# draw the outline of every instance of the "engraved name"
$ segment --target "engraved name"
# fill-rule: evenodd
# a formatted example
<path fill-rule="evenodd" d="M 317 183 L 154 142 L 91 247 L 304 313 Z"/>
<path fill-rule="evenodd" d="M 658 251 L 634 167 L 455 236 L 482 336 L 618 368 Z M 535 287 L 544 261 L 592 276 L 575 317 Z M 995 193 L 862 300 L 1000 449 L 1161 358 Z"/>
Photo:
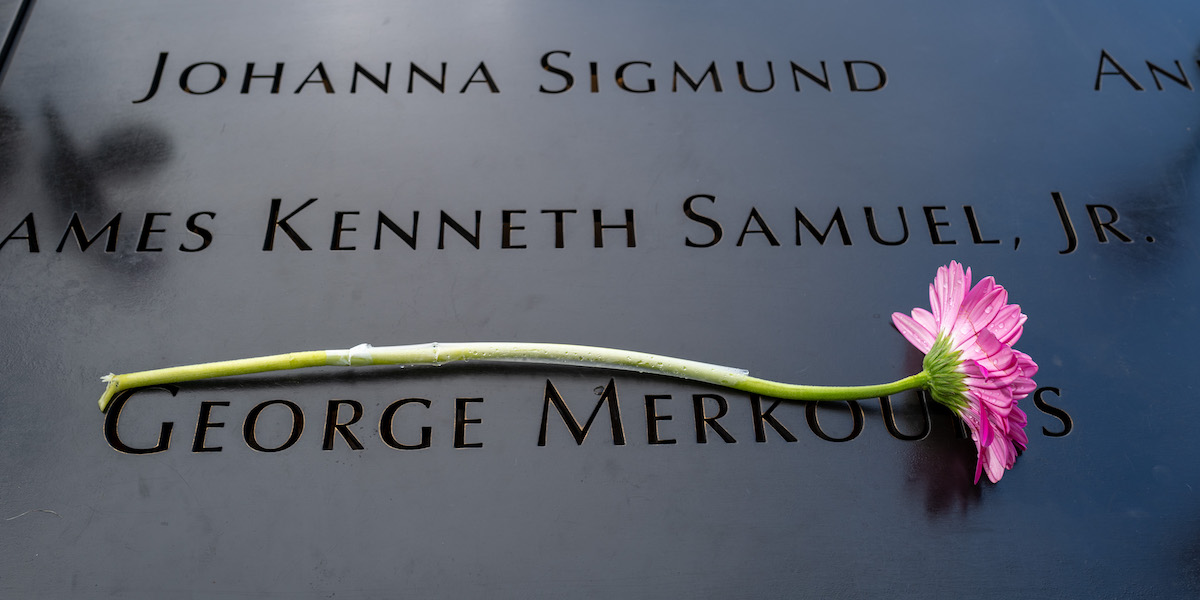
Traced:
<path fill-rule="evenodd" d="M 847 60 L 828 62 L 765 61 L 748 64 L 742 61 L 683 64 L 677 61 L 631 60 L 607 66 L 595 61 L 579 61 L 567 50 L 552 50 L 542 55 L 537 63 L 547 79 L 536 88 L 542 94 L 556 95 L 575 89 L 585 89 L 592 94 L 606 90 L 643 95 L 662 91 L 723 93 L 731 89 L 753 94 L 787 90 L 797 93 L 807 89 L 858 93 L 882 91 L 888 83 L 888 73 L 880 62 L 871 60 Z M 398 65 L 394 74 L 392 62 L 364 64 L 356 61 L 326 65 L 324 61 L 297 67 L 281 61 L 268 64 L 252 61 L 234 66 L 212 61 L 199 61 L 180 67 L 170 60 L 170 52 L 159 53 L 146 93 L 131 103 L 142 104 L 157 96 L 163 88 L 175 87 L 186 95 L 203 96 L 219 92 L 242 94 L 319 93 L 327 94 L 368 92 L 388 94 L 401 89 L 406 93 L 471 93 L 500 94 L 499 78 L 483 59 L 463 66 L 446 62 Z M 577 78 L 586 78 L 587 84 L 576 88 Z"/>
<path fill-rule="evenodd" d="M 639 232 L 635 209 L 506 209 L 452 213 L 444 210 L 371 211 L 331 209 L 314 197 L 302 202 L 273 198 L 267 207 L 260 251 L 328 249 L 342 251 L 436 248 L 521 250 L 538 247 L 558 249 L 575 246 L 637 248 Z M 851 245 L 858 240 L 892 248 L 919 238 L 934 246 L 964 244 L 998 247 L 1008 241 L 988 231 L 972 205 L 940 205 L 876 207 L 872 206 L 834 207 L 831 213 L 792 205 L 785 217 L 743 205 L 732 214 L 721 207 L 715 194 L 695 194 L 682 201 L 683 245 L 690 248 L 710 248 L 721 244 L 752 247 L 800 246 Z M 84 253 L 96 246 L 106 252 L 158 253 L 170 248 L 185 253 L 201 252 L 213 246 L 217 212 L 201 211 L 182 216 L 169 212 L 147 212 L 137 216 L 72 213 L 66 223 L 55 224 L 51 240 L 56 254 L 75 248 Z M 1116 207 L 1097 203 L 1074 208 L 1077 216 L 1082 212 L 1097 243 L 1134 243 L 1134 233 L 1121 220 Z M 8 221 L 12 227 L 0 241 L 0 250 L 40 253 L 44 245 L 35 212 Z M 1067 244 L 1058 254 L 1071 254 L 1083 243 L 1063 194 L 1051 191 L 1055 213 Z M 122 233 L 122 226 L 132 220 L 136 223 L 135 234 Z M 1020 247 L 1020 236 L 1011 237 L 1011 249 Z M 1146 243 L 1155 243 L 1153 235 L 1145 235 Z M 0 233 L 7 228 L 0 214 Z"/>
<path fill-rule="evenodd" d="M 848 442 L 862 435 L 867 423 L 865 401 L 791 403 L 753 395 L 744 398 L 751 410 L 735 416 L 725 395 L 709 392 L 677 397 L 672 394 L 644 394 L 636 421 L 643 422 L 646 445 L 673 445 L 688 437 L 697 444 L 737 444 L 738 438 L 764 444 L 772 439 L 794 444 L 799 439 L 795 431 L 805 426 L 813 436 L 828 442 Z M 327 402 L 316 435 L 324 452 L 340 447 L 363 451 L 372 440 L 363 429 L 368 423 L 381 444 L 393 450 L 423 450 L 433 446 L 435 421 L 445 420 L 453 448 L 483 448 L 486 440 L 483 418 L 476 413 L 484 397 L 458 397 L 451 403 L 423 398 L 405 398 L 392 401 L 366 423 L 364 403 L 351 399 L 332 399 Z M 266 453 L 282 452 L 296 445 L 306 433 L 306 414 L 298 403 L 285 399 L 275 399 L 254 404 L 240 419 L 240 432 L 218 437 L 215 431 L 226 429 L 230 401 L 200 401 L 190 448 L 193 453 L 220 453 L 231 437 L 239 437 L 252 451 Z M 581 447 L 594 428 L 607 432 L 608 441 L 614 446 L 627 446 L 628 407 L 623 409 L 614 378 L 597 390 L 600 397 L 581 420 L 575 411 L 587 407 L 585 402 L 568 400 L 548 378 L 542 394 L 537 436 L 527 440 L 543 448 L 553 439 L 569 439 Z M 955 436 L 962 439 L 968 435 L 960 419 L 952 418 L 948 410 L 927 400 L 923 393 L 911 393 L 904 400 L 906 422 L 918 417 L 922 423 L 912 431 L 902 431 L 891 397 L 878 397 L 879 417 L 889 435 L 902 441 L 918 441 L 928 437 L 936 426 L 955 427 Z M 155 388 L 139 388 L 116 395 L 105 417 L 104 436 L 111 448 L 126 454 L 156 454 L 170 449 L 175 422 L 160 422 L 154 441 L 146 440 L 144 423 L 137 434 L 122 436 L 119 427 L 127 405 L 136 395 L 161 392 Z M 1045 437 L 1061 437 L 1070 434 L 1074 422 L 1065 410 L 1048 402 L 1051 397 L 1061 397 L 1061 389 L 1042 386 L 1032 396 L 1034 408 L 1057 421 L 1057 429 L 1041 428 Z M 288 430 L 286 435 L 260 433 L 259 421 L 267 410 L 282 414 Z M 797 425 L 776 410 L 785 405 L 803 406 L 804 426 Z M 845 426 L 831 426 L 828 421 L 837 412 L 850 412 L 850 431 L 832 431 Z M 688 425 L 667 429 L 677 416 Z M 174 397 L 180 389 L 175 386 L 161 386 Z"/>

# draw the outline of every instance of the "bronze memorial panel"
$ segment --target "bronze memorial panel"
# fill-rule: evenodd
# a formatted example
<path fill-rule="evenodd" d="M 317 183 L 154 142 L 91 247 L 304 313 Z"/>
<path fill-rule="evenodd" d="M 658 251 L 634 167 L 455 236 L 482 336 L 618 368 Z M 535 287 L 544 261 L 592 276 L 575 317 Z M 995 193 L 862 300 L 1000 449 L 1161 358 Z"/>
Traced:
<path fill-rule="evenodd" d="M 0 378 L 0 596 L 7 598 L 692 598 L 1197 598 L 1200 585 L 1200 386 L 1195 381 L 1200 302 L 1200 130 L 1200 5 L 1193 2 L 1006 3 L 556 2 L 188 2 L 176 0 L 0 1 L 6 43 L 0 92 Z M 174 382 L 129 374 L 157 368 L 292 353 L 271 365 L 350 364 Z M 820 386 L 908 383 L 826 403 L 754 378 Z M 469 342 L 546 343 L 572 346 L 477 346 Z"/>

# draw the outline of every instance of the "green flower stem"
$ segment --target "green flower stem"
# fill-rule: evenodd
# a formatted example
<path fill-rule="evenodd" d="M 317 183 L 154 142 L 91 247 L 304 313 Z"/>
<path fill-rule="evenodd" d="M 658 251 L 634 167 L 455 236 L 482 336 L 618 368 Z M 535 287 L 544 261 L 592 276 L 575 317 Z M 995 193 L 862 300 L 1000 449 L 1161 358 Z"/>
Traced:
<path fill-rule="evenodd" d="M 742 381 L 727 387 L 768 397 L 796 400 L 829 401 L 842 401 L 881 397 L 912 389 L 927 387 L 929 378 L 926 371 L 889 383 L 858 386 L 813 386 L 782 383 L 748 376 Z"/>
<path fill-rule="evenodd" d="M 302 352 L 166 368 L 104 377 L 108 385 L 98 404 L 102 412 L 106 411 L 114 395 L 127 389 L 210 378 L 321 366 L 410 365 L 441 365 L 454 362 L 483 361 L 522 362 L 608 368 L 658 374 L 718 385 L 759 395 L 792 400 L 849 400 L 876 397 L 927 386 L 929 378 L 925 371 L 891 383 L 865 386 L 811 386 L 780 383 L 749 376 L 745 370 L 652 354 L 599 347 L 561 344 L 486 342 L 435 343 L 385 347 L 357 346 L 351 349 Z"/>

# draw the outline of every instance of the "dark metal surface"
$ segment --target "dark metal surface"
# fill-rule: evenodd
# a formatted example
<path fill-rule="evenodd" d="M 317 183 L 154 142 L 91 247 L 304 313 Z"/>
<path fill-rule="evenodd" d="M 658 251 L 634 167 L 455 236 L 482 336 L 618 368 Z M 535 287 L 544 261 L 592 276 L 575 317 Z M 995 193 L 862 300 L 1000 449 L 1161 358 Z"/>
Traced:
<path fill-rule="evenodd" d="M 33 0 L 0 0 L 0 82 L 4 81 L 3 76 L 7 71 L 7 66 L 14 51 L 20 39 L 24 24 L 33 4 Z"/>
<path fill-rule="evenodd" d="M 56 2 L 36 3 L 0 91 L 0 314 L 0 589 L 6 597 L 985 597 L 1195 597 L 1200 591 L 1195 339 L 1198 324 L 1197 163 L 1200 10 L 1195 4 L 1059 6 L 1031 1 L 978 9 L 933 2 L 780 6 L 776 3 L 412 3 Z M 1031 317 L 1018 347 L 1040 362 L 1041 408 L 1028 398 L 1030 446 L 1000 483 L 973 485 L 974 449 L 941 408 L 926 423 L 916 395 L 897 396 L 893 432 L 878 401 L 862 401 L 861 432 L 849 407 L 778 406 L 773 414 L 796 442 L 767 425 L 757 442 L 753 400 L 744 394 L 654 377 L 566 368 L 496 367 L 317 372 L 192 384 L 133 396 L 119 422 L 124 442 L 149 449 L 166 421 L 174 423 L 168 450 L 136 456 L 112 449 L 95 403 L 104 373 L 305 349 L 465 340 L 549 341 L 622 347 L 747 368 L 762 377 L 818 384 L 879 383 L 917 371 L 921 357 L 891 326 L 889 314 L 923 305 L 936 267 L 955 259 L 997 278 Z M 611 379 L 620 402 L 622 445 L 603 414 L 580 446 L 552 412 L 545 446 L 537 444 L 548 380 L 583 419 Z M 279 453 L 253 450 L 242 429 L 256 405 L 286 399 L 304 414 L 299 440 Z M 697 442 L 694 395 L 725 398 L 730 444 L 711 430 Z M 285 403 L 264 407 L 254 437 L 264 448 L 284 445 L 293 424 Z M 358 401 L 363 417 L 350 427 L 362 450 L 335 433 L 323 450 L 330 401 Z M 428 426 L 429 448 L 393 450 L 378 430 L 388 405 L 411 397 L 394 418 L 397 441 L 416 446 Z M 823 242 L 797 222 L 797 210 L 822 231 L 840 209 L 849 243 L 834 229 Z M 391 62 L 387 93 L 354 69 L 382 78 Z M 648 421 L 675 444 L 652 444 Z M 690 86 L 712 63 L 719 78 Z M 201 411 L 216 425 L 196 439 Z M 413 234 L 412 247 L 379 218 Z M 661 418 L 647 421 L 647 397 Z"/>

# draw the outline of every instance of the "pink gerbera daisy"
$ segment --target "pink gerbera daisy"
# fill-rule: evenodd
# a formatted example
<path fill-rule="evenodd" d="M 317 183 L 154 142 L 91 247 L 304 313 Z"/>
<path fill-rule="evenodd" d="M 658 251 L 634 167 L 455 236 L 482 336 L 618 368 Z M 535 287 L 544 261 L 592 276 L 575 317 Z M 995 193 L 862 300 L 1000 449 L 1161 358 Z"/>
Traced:
<path fill-rule="evenodd" d="M 1012 348 L 1020 336 L 1027 317 L 1016 304 L 1007 304 L 1007 291 L 988 276 L 971 287 L 971 272 L 955 262 L 939 269 L 930 290 L 931 312 L 916 307 L 910 316 L 894 312 L 893 322 L 902 334 L 925 355 L 923 366 L 929 378 L 928 388 L 934 400 L 948 407 L 967 423 L 978 451 L 975 482 L 985 471 L 992 482 L 999 482 L 1006 469 L 1012 468 L 1019 451 L 1025 449 L 1028 440 L 1024 430 L 1028 418 L 1016 404 L 1036 388 L 1032 377 L 1039 368 L 1029 356 Z"/>

